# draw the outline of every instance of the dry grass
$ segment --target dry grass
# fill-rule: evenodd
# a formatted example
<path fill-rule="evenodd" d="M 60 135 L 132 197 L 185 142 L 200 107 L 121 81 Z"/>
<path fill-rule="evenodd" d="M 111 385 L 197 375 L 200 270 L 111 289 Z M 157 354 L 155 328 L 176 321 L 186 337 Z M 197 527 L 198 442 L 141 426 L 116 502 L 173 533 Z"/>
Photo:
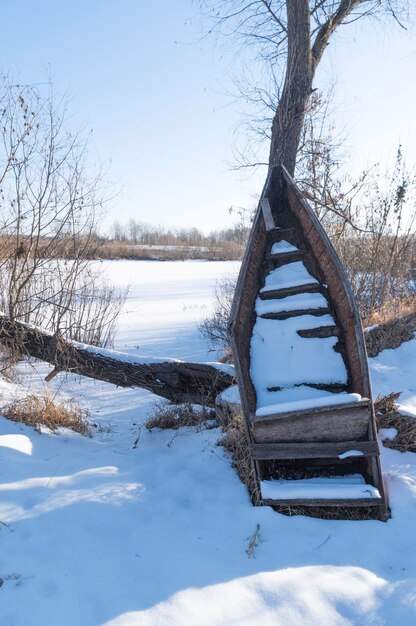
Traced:
<path fill-rule="evenodd" d="M 3 378 L 9 382 L 17 384 L 21 382 L 21 377 L 16 367 L 16 366 L 21 359 L 21 352 L 16 348 L 9 346 L 4 345 L 0 345 L 0 374 Z"/>
<path fill-rule="evenodd" d="M 63 403 L 58 403 L 50 396 L 46 394 L 44 395 L 29 395 L 25 397 L 14 401 L 2 410 L 2 415 L 12 421 L 22 423 L 33 427 L 40 433 L 40 426 L 45 426 L 54 432 L 59 428 L 68 428 L 85 436 L 89 436 L 89 428 L 86 420 L 87 412 L 82 410 L 80 407 L 71 402 Z"/>
<path fill-rule="evenodd" d="M 368 327 L 377 324 L 385 324 L 391 322 L 399 317 L 404 317 L 416 313 L 416 295 L 408 295 L 410 296 L 399 298 L 392 298 L 385 303 L 381 308 L 373 311 L 363 319 L 363 326 Z"/>
<path fill-rule="evenodd" d="M 223 354 L 219 359 L 218 357 L 218 361 L 222 363 L 233 363 L 233 357 L 231 347 L 230 348 L 229 346 L 224 349 Z"/>
<path fill-rule="evenodd" d="M 216 444 L 222 446 L 230 453 L 232 460 L 232 465 L 235 469 L 240 479 L 246 486 L 249 492 L 253 504 L 257 504 L 259 496 L 257 492 L 257 488 L 253 465 L 250 453 L 249 446 L 245 429 L 244 417 L 241 412 L 232 412 L 229 421 L 224 427 L 224 435 Z"/>
<path fill-rule="evenodd" d="M 322 507 L 312 506 L 308 507 L 298 506 L 294 507 L 285 505 L 283 506 L 274 506 L 272 507 L 275 511 L 288 516 L 295 516 L 299 515 L 328 520 L 360 520 L 379 519 L 379 511 L 377 507 L 366 507 L 330 506 Z"/>
<path fill-rule="evenodd" d="M 196 260 L 240 260 L 244 252 L 244 245 L 231 242 L 221 242 L 214 245 L 190 246 L 192 245 L 154 246 L 148 246 L 116 241 L 108 241 L 101 244 L 95 253 L 89 258 L 106 259 L 123 259 L 172 261 L 193 259 Z"/>
<path fill-rule="evenodd" d="M 375 402 L 375 409 L 378 428 L 393 428 L 397 430 L 397 436 L 393 439 L 387 439 L 383 441 L 383 446 L 403 452 L 416 452 L 416 419 L 412 417 L 400 414 L 397 410 L 397 401 L 401 393 L 391 393 L 390 395 L 382 397 L 378 397 Z"/>
<path fill-rule="evenodd" d="M 411 340 L 414 336 L 416 328 L 416 295 L 408 295 L 410 296 L 399 298 L 391 298 L 380 308 L 371 312 L 363 321 L 364 327 L 374 327 L 365 333 L 365 338 L 368 356 L 375 357 L 384 349 L 393 349 L 399 347 L 403 342 Z"/>
<path fill-rule="evenodd" d="M 186 403 L 177 405 L 172 404 L 168 404 L 164 401 L 159 401 L 154 404 L 154 410 L 151 416 L 146 423 L 146 428 L 149 430 L 156 428 L 164 430 L 169 429 L 177 430 L 184 427 L 193 427 L 198 429 L 209 428 L 214 428 L 218 426 L 215 411 L 211 408 L 190 403 Z"/>

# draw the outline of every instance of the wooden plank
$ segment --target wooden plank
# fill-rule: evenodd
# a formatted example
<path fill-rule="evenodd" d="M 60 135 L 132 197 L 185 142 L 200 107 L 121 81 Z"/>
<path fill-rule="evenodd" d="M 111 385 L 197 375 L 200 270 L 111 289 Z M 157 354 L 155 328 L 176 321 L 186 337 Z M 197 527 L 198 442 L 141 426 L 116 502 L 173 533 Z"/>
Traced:
<path fill-rule="evenodd" d="M 264 220 L 266 229 L 266 231 L 270 231 L 276 228 L 269 201 L 267 197 L 263 197 L 261 200 L 261 207 Z"/>
<path fill-rule="evenodd" d="M 299 238 L 298 234 L 295 228 L 292 227 L 288 228 L 279 227 L 275 227 L 275 228 L 267 233 L 269 240 L 275 243 L 283 240 L 287 240 L 291 243 Z"/>
<path fill-rule="evenodd" d="M 258 293 L 261 300 L 276 299 L 280 299 L 290 295 L 294 295 L 302 293 L 310 293 L 323 292 L 322 286 L 318 283 L 309 283 L 307 284 L 279 289 L 270 290 Z"/>
<path fill-rule="evenodd" d="M 315 328 L 307 329 L 301 329 L 296 331 L 298 335 L 304 338 L 325 338 L 334 336 L 339 338 L 340 334 L 340 329 L 335 325 L 331 326 L 324 326 Z"/>
<path fill-rule="evenodd" d="M 297 261 L 304 257 L 308 252 L 305 250 L 294 250 L 286 252 L 280 252 L 274 253 L 270 252 L 265 255 L 268 260 L 277 261 L 282 264 L 286 264 L 288 263 Z"/>
<path fill-rule="evenodd" d="M 265 226 L 261 209 L 259 205 L 256 213 L 240 270 L 232 306 L 229 326 L 231 333 L 231 342 L 234 362 L 241 398 L 243 411 L 247 421 L 249 413 L 255 409 L 255 390 L 250 375 L 250 343 L 255 315 L 253 315 L 258 288 L 258 283 L 267 243 Z"/>
<path fill-rule="evenodd" d="M 383 501 L 381 497 L 380 498 L 330 499 L 282 499 L 276 500 L 264 499 L 260 500 L 262 504 L 268 506 L 285 506 L 294 507 L 298 506 L 311 507 L 320 507 L 340 506 L 353 507 L 382 506 Z"/>
<path fill-rule="evenodd" d="M 255 316 L 254 311 L 255 300 L 257 295 L 261 270 L 267 245 L 267 234 L 261 208 L 259 203 L 254 219 L 241 266 L 233 300 L 229 324 L 234 364 L 241 398 L 246 433 L 249 443 L 252 439 L 252 434 L 249 422 L 249 414 L 255 410 L 256 396 L 253 384 L 250 375 L 250 343 Z M 257 505 L 260 500 L 259 478 L 261 474 L 261 467 L 259 463 L 250 458 L 253 477 L 253 488 L 250 494 L 253 505 Z M 269 172 L 265 185 L 265 190 L 269 183 L 271 172 Z"/>
<path fill-rule="evenodd" d="M 350 392 L 350 386 L 346 383 L 315 383 L 305 382 L 301 384 L 321 391 L 327 391 L 335 394 L 343 392 Z"/>
<path fill-rule="evenodd" d="M 296 317 L 304 315 L 320 316 L 330 313 L 329 309 L 327 307 L 323 308 L 307 309 L 302 309 L 287 311 L 275 312 L 265 313 L 259 316 L 264 319 L 285 320 L 289 318 Z"/>
<path fill-rule="evenodd" d="M 369 423 L 372 416 L 368 406 L 351 408 L 347 411 L 334 409 L 330 412 L 319 412 L 299 415 L 294 412 L 289 415 L 281 416 L 276 416 L 274 420 L 262 420 L 258 418 L 251 425 L 254 443 L 271 443 L 276 442 L 289 443 L 304 442 L 308 443 L 321 442 L 334 442 L 357 441 L 367 439 Z"/>
<path fill-rule="evenodd" d="M 309 409 L 290 411 L 262 416 L 251 415 L 251 422 L 265 422 L 270 420 L 274 420 L 290 418 L 293 416 L 301 416 L 307 418 L 317 414 L 339 412 L 348 412 L 352 409 L 364 407 L 369 409 L 370 401 L 368 398 L 363 398 L 359 401 L 335 405 L 323 406 Z"/>
<path fill-rule="evenodd" d="M 357 450 L 364 454 L 357 457 L 353 456 L 347 458 L 359 458 L 362 456 L 377 456 L 379 453 L 379 448 L 377 442 L 371 441 L 349 441 L 347 442 L 324 442 L 308 443 L 267 443 L 261 444 L 253 443 L 250 447 L 253 458 L 259 460 L 307 459 L 336 459 L 342 454 L 350 450 Z"/>
<path fill-rule="evenodd" d="M 383 502 L 380 513 L 380 519 L 385 521 L 389 519 L 391 515 L 388 503 L 381 466 L 380 456 L 370 458 L 368 470 L 374 485 L 379 491 L 383 498 Z M 377 441 L 377 432 L 374 407 L 373 402 L 371 405 L 371 411 L 372 417 L 369 424 L 369 439 L 373 441 Z"/>

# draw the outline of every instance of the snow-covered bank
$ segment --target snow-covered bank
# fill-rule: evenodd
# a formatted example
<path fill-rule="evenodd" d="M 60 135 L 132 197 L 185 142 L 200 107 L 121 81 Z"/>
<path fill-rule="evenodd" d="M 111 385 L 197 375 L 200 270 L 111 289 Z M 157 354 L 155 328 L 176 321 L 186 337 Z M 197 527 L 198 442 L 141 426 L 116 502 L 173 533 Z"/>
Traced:
<path fill-rule="evenodd" d="M 231 624 L 267 626 L 331 625 L 412 626 L 416 623 L 416 455 L 383 449 L 382 456 L 393 516 L 388 522 L 327 521 L 278 515 L 269 508 L 253 508 L 223 449 L 216 446 L 219 431 L 148 431 L 140 428 L 150 411 L 154 397 L 146 391 L 118 389 L 105 383 L 60 375 L 52 381 L 59 394 L 75 397 L 91 410 L 90 422 L 98 425 L 91 440 L 68 432 L 59 435 L 39 434 L 32 429 L 0 419 L 0 577 L 5 581 L 0 590 L 0 625 L 11 626 L 227 626 Z M 115 262 L 110 271 L 127 283 L 127 271 L 136 278 L 115 348 L 137 354 L 204 360 L 213 359 L 197 332 L 197 323 L 207 314 L 215 278 L 214 263 L 179 263 Z M 375 394 L 402 390 L 404 406 L 416 413 L 416 339 L 370 361 Z M 51 368 L 40 365 L 21 369 L 34 388 L 42 386 L 41 377 Z M 247 555 L 248 539 L 259 523 L 261 539 L 252 559 Z M 218 273 L 236 269 L 232 264 L 218 264 Z M 10 384 L 1 383 L 1 394 L 11 393 Z"/>
<path fill-rule="evenodd" d="M 385 350 L 375 358 L 370 360 L 370 368 L 374 395 L 378 394 L 385 395 L 393 391 L 402 392 L 399 401 L 401 409 L 404 413 L 416 417 L 416 339 L 405 343 L 396 350 Z"/>

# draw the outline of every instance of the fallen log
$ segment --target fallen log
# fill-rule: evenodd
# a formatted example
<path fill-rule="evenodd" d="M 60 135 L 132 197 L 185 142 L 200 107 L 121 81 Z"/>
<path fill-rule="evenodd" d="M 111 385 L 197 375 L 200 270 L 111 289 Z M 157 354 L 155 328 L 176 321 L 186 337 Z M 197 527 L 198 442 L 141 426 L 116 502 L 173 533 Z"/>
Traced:
<path fill-rule="evenodd" d="M 13 350 L 17 350 L 23 355 L 37 358 L 52 364 L 54 368 L 48 378 L 52 378 L 57 371 L 64 371 L 111 383 L 123 387 L 141 387 L 175 403 L 189 402 L 214 406 L 216 396 L 233 383 L 234 379 L 231 367 L 220 364 L 209 364 L 186 362 L 170 359 L 160 359 L 141 357 L 64 340 L 61 335 L 53 335 L 43 330 L 21 322 L 12 320 L 0 313 L 0 343 Z"/>

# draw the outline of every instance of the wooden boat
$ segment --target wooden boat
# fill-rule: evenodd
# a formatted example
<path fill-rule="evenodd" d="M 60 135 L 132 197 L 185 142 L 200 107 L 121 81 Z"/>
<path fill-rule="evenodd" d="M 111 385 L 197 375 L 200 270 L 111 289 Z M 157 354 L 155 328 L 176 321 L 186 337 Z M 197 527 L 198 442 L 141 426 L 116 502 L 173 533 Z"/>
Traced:
<path fill-rule="evenodd" d="M 257 504 L 269 504 L 282 511 L 306 512 L 312 508 L 325 510 L 325 516 L 371 518 L 388 519 L 388 510 L 381 472 L 366 351 L 360 317 L 345 273 L 334 249 L 318 219 L 306 202 L 287 171 L 280 165 L 270 171 L 262 194 L 238 280 L 231 318 L 232 349 L 253 464 L 255 483 L 253 500 Z"/>

